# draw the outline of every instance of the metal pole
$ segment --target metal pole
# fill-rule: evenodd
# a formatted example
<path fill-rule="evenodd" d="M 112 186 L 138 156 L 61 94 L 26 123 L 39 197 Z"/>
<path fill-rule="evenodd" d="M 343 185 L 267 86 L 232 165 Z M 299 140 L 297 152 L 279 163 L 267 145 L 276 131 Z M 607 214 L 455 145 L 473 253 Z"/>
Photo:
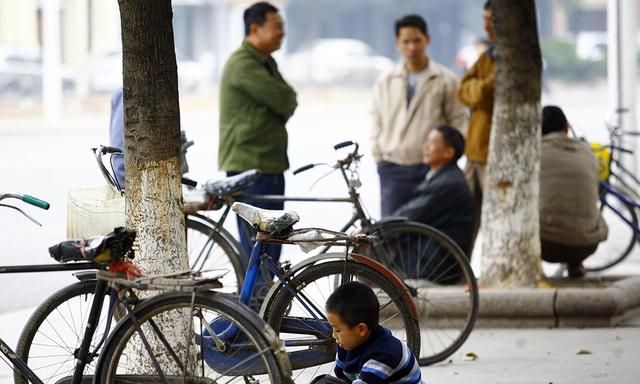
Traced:
<path fill-rule="evenodd" d="M 55 124 L 59 122 L 62 110 L 62 88 L 61 57 L 60 0 L 47 0 L 42 2 L 43 20 L 43 66 L 42 70 L 43 90 L 43 115 L 44 121 L 48 124 Z"/>
<path fill-rule="evenodd" d="M 621 116 L 621 126 L 624 131 L 635 131 L 637 126 L 636 124 L 637 120 L 636 103 L 637 66 L 636 62 L 637 58 L 636 25 L 636 0 L 621 0 L 620 24 L 621 41 L 620 46 L 621 76 L 621 92 L 622 98 L 621 105 L 627 110 Z M 630 169 L 637 175 L 638 166 L 637 162 L 640 157 L 637 155 L 638 149 L 637 140 L 635 136 L 626 138 L 627 146 L 631 146 L 636 154 L 634 161 L 629 161 Z"/>
<path fill-rule="evenodd" d="M 607 66 L 609 97 L 609 109 L 616 112 L 621 106 L 622 100 L 620 46 L 620 0 L 608 0 L 607 14 L 608 18 L 607 23 L 608 36 L 607 53 L 608 61 Z M 617 114 L 615 124 L 619 126 L 621 122 Z"/>

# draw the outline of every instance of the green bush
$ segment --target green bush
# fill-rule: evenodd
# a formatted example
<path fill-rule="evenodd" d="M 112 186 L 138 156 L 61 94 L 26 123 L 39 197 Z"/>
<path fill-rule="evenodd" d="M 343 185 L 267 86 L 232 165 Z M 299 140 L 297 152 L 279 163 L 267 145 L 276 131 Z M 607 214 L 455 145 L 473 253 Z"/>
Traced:
<path fill-rule="evenodd" d="M 575 43 L 569 40 L 559 39 L 542 39 L 541 44 L 542 55 L 545 61 L 545 70 L 548 77 L 559 80 L 568 81 L 579 81 L 592 80 L 605 77 L 607 68 L 606 59 L 596 61 L 582 60 L 577 57 Z"/>

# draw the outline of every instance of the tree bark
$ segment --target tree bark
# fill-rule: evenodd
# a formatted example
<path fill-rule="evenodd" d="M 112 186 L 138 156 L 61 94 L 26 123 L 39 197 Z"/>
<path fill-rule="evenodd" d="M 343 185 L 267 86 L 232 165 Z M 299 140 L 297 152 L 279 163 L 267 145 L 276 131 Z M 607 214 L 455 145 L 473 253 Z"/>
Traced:
<path fill-rule="evenodd" d="M 127 225 L 137 229 L 140 249 L 135 261 L 148 273 L 161 273 L 187 269 L 188 263 L 186 252 L 182 199 L 180 163 L 180 121 L 177 80 L 177 69 L 173 36 L 171 0 L 142 1 L 136 0 L 119 0 L 122 30 L 125 127 L 126 200 Z"/>
<path fill-rule="evenodd" d="M 189 269 L 185 236 L 181 182 L 180 145 L 180 124 L 177 69 L 173 36 L 171 0 L 119 0 L 122 34 L 125 131 L 126 206 L 127 226 L 137 230 L 138 247 L 135 262 L 147 274 L 169 273 Z M 131 367 L 139 372 L 153 372 L 149 359 L 141 358 L 137 367 Z M 176 335 L 164 335 L 170 339 L 174 337 L 187 340 L 178 330 L 187 328 L 175 326 Z M 190 321 L 188 316 L 168 321 Z M 141 352 L 135 356 L 149 356 L 146 352 Z"/>
<path fill-rule="evenodd" d="M 540 256 L 539 221 L 539 158 L 540 134 L 541 55 L 539 45 L 534 0 L 492 0 L 492 10 L 494 16 L 497 64 L 495 99 L 484 196 L 483 201 L 481 225 L 483 229 L 483 238 L 481 270 L 481 283 L 493 286 L 535 286 L 542 275 Z"/>

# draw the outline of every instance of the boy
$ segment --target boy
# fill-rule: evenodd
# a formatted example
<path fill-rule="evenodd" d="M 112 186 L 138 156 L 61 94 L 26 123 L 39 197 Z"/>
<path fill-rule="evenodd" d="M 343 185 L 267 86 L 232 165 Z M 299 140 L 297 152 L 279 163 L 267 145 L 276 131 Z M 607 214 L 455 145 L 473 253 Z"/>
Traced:
<path fill-rule="evenodd" d="M 329 323 L 333 329 L 333 336 L 338 343 L 336 363 L 334 370 L 334 375 L 344 383 L 363 384 L 393 383 L 398 382 L 413 384 L 421 384 L 421 374 L 418 363 L 415 357 L 406 345 L 392 335 L 390 331 L 378 324 L 379 316 L 379 303 L 376 296 L 371 288 L 359 282 L 354 281 L 343 284 L 331 294 L 326 303 L 327 316 Z M 338 382 L 332 377 L 323 377 L 319 382 L 331 383 Z"/>

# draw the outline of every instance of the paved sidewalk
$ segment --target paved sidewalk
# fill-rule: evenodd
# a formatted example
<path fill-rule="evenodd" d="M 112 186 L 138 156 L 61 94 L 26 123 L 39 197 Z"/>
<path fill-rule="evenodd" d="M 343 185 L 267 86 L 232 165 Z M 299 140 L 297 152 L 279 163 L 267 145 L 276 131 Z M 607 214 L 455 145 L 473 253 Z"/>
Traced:
<path fill-rule="evenodd" d="M 462 347 L 448 362 L 422 368 L 424 382 L 431 384 L 499 384 L 538 383 L 542 384 L 589 383 L 634 384 L 639 382 L 640 372 L 640 365 L 637 360 L 640 355 L 640 318 L 636 318 L 634 322 L 620 327 L 575 329 L 577 328 L 475 329 Z M 471 361 L 472 354 L 478 357 Z"/>

